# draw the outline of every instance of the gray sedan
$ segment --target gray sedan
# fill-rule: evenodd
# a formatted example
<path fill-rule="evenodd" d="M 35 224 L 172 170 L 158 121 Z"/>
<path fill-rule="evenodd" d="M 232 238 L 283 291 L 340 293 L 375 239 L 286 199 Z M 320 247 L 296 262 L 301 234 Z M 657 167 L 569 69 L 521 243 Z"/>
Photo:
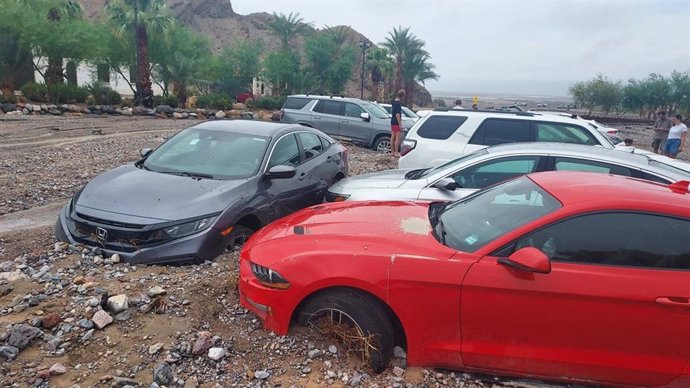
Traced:
<path fill-rule="evenodd" d="M 513 177 L 539 171 L 562 170 L 599 172 L 645 179 L 667 184 L 680 180 L 690 180 L 690 164 L 684 169 L 667 158 L 654 157 L 615 150 L 582 145 L 555 143 L 518 143 L 494 146 L 480 150 L 436 167 L 428 169 L 397 169 L 362 175 L 342 180 L 330 187 L 326 197 L 326 201 L 381 200 L 411 200 L 454 201 L 485 187 Z"/>
<path fill-rule="evenodd" d="M 104 254 L 119 254 L 123 261 L 131 263 L 152 263 L 201 261 L 214 258 L 225 249 L 240 245 L 256 230 L 274 220 L 302 208 L 322 202 L 328 186 L 347 175 L 347 153 L 344 147 L 320 131 L 301 126 L 237 120 L 207 122 L 182 130 L 155 150 L 142 150 L 142 159 L 135 163 L 122 166 L 97 176 L 73 196 L 62 210 L 55 226 L 56 237 L 61 241 L 100 248 Z"/>

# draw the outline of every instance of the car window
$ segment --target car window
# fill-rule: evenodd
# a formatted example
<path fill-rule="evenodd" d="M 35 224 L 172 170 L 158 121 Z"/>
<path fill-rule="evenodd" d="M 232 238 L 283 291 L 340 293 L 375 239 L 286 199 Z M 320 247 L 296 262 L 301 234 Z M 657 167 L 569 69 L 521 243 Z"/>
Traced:
<path fill-rule="evenodd" d="M 598 145 L 599 143 L 592 134 L 582 128 L 577 126 L 558 123 L 535 122 L 536 136 L 536 141 L 543 142 L 559 142 L 592 145 Z"/>
<path fill-rule="evenodd" d="M 392 112 L 392 106 L 388 105 L 379 105 L 389 114 L 393 113 Z"/>
<path fill-rule="evenodd" d="M 508 143 L 523 142 L 527 142 L 531 141 L 530 134 L 530 122 L 525 120 L 495 119 L 491 117 L 483 121 L 471 139 L 469 143 L 489 146 Z"/>
<path fill-rule="evenodd" d="M 373 116 L 377 118 L 384 119 L 389 118 L 390 114 L 381 106 L 377 104 L 371 103 L 367 101 L 360 101 L 360 103 L 365 109 L 368 112 Z"/>
<path fill-rule="evenodd" d="M 305 98 L 289 97 L 285 102 L 283 106 L 283 109 L 294 109 L 298 110 L 303 108 L 310 100 L 311 99 Z"/>
<path fill-rule="evenodd" d="M 278 141 L 274 147 L 273 151 L 270 158 L 268 168 L 278 165 L 296 166 L 300 164 L 301 160 L 298 146 L 294 133 L 289 135 L 285 136 Z"/>
<path fill-rule="evenodd" d="M 673 181 L 669 179 L 650 173 L 643 171 L 642 172 L 642 178 L 650 181 L 660 183 L 666 185 L 667 185 L 674 182 Z"/>
<path fill-rule="evenodd" d="M 554 170 L 559 171 L 577 171 L 594 172 L 627 176 L 633 176 L 632 171 L 628 168 L 612 164 L 575 158 L 559 157 L 554 157 Z"/>
<path fill-rule="evenodd" d="M 365 112 L 362 108 L 355 104 L 350 103 L 346 103 L 345 106 L 345 110 L 344 115 L 348 117 L 353 117 L 360 118 L 360 115 Z"/>
<path fill-rule="evenodd" d="M 318 135 L 312 133 L 300 132 L 298 134 L 300 141 L 302 145 L 302 149 L 305 156 L 305 161 L 313 158 L 324 152 L 324 148 L 320 140 Z"/>
<path fill-rule="evenodd" d="M 434 208 L 430 208 L 430 219 L 435 237 L 444 244 L 458 250 L 469 252 L 474 252 L 495 239 L 517 228 L 552 212 L 561 207 L 560 203 L 552 196 L 527 177 L 520 177 L 478 192 L 461 200 L 445 206 L 436 220 L 433 216 Z"/>
<path fill-rule="evenodd" d="M 663 215 L 621 212 L 589 214 L 566 220 L 542 229 L 519 240 L 514 249 L 530 246 L 538 247 L 553 260 L 562 262 L 660 269 L 677 269 L 690 270 L 690 240 L 687 235 L 690 228 L 690 220 L 681 219 Z"/>
<path fill-rule="evenodd" d="M 467 119 L 467 117 L 461 116 L 452 116 L 432 115 L 425 120 L 418 129 L 417 132 L 420 137 L 431 139 L 444 140 L 449 138 L 457 130 L 458 130 Z"/>
<path fill-rule="evenodd" d="M 342 115 L 344 107 L 344 103 L 338 101 L 326 100 L 322 100 L 317 103 L 314 109 L 315 113 L 316 112 L 327 114 L 338 115 Z"/>
<path fill-rule="evenodd" d="M 325 150 L 329 148 L 331 146 L 332 142 L 329 140 L 323 137 L 319 137 L 320 140 L 322 144 L 323 149 Z"/>
<path fill-rule="evenodd" d="M 458 185 L 464 188 L 471 188 L 480 189 L 514 177 L 534 172 L 538 166 L 539 156 L 522 156 L 520 157 L 511 157 L 501 158 L 481 163 L 467 168 L 455 173 L 452 177 Z"/>
<path fill-rule="evenodd" d="M 408 108 L 404 106 L 402 106 L 401 109 L 403 114 L 407 117 L 415 119 L 419 118 L 419 116 L 411 110 Z M 389 110 L 387 109 L 386 109 L 387 111 Z M 390 114 L 390 111 L 389 112 Z"/>

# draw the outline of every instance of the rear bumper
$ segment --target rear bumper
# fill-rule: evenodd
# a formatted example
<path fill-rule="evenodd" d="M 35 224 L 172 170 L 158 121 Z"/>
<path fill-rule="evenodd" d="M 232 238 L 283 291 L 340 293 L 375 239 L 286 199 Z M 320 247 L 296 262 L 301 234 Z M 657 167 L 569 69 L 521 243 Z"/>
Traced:
<path fill-rule="evenodd" d="M 212 227 L 196 234 L 131 251 L 120 250 L 81 240 L 72 235 L 68 226 L 68 204 L 61 210 L 54 227 L 54 231 L 57 239 L 64 242 L 75 245 L 81 245 L 100 248 L 104 256 L 109 256 L 113 254 L 118 254 L 123 262 L 133 264 L 157 264 L 176 263 L 206 260 L 210 260 L 222 253 L 225 248 L 226 242 L 218 230 Z"/>

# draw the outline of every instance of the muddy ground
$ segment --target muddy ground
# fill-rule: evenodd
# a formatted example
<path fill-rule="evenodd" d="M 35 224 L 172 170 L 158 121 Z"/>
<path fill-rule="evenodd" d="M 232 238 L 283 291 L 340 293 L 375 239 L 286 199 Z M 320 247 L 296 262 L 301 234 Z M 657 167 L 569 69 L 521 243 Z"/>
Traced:
<path fill-rule="evenodd" d="M 60 207 L 75 191 L 96 175 L 116 166 L 137 160 L 139 148 L 158 146 L 166 138 L 197 121 L 130 117 L 71 117 L 21 116 L 0 120 L 0 272 L 17 274 L 18 280 L 9 282 L 0 279 L 0 345 L 9 340 L 6 336 L 21 323 L 40 328 L 32 334 L 37 337 L 13 360 L 4 360 L 0 347 L 0 386 L 148 386 L 154 381 L 154 368 L 169 364 L 158 373 L 173 373 L 169 386 L 202 387 L 226 386 L 305 387 L 336 386 L 419 387 L 535 387 L 542 383 L 513 381 L 448 371 L 408 367 L 401 354 L 382 375 L 375 375 L 355 357 L 329 336 L 298 327 L 286 338 L 262 330 L 260 321 L 238 305 L 236 287 L 237 253 L 228 253 L 204 265 L 167 267 L 123 265 L 92 251 L 72 248 L 56 243 L 51 228 Z M 104 293 L 128 295 L 129 308 L 102 330 L 91 328 L 89 323 Z M 348 144 L 351 175 L 396 167 L 394 159 Z M 194 344 L 205 339 L 226 353 L 219 361 L 211 360 L 204 351 L 201 355 L 189 354 Z M 622 136 L 636 137 L 636 144 L 646 148 L 648 129 L 639 126 L 626 129 Z M 167 292 L 160 296 L 148 297 L 147 292 L 157 285 Z M 56 327 L 45 322 L 57 319 Z"/>

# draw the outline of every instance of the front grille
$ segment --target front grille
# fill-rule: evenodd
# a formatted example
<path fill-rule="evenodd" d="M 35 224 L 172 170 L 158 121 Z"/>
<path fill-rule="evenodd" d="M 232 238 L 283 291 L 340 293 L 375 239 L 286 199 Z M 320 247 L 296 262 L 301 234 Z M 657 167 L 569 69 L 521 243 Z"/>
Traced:
<path fill-rule="evenodd" d="M 125 223 L 108 220 L 98 218 L 90 216 L 85 215 L 77 212 L 76 214 L 79 218 L 93 222 L 98 224 L 105 225 L 114 226 L 119 228 L 138 229 L 143 229 L 146 225 L 135 224 Z"/>
<path fill-rule="evenodd" d="M 67 220 L 68 229 L 70 233 L 76 241 L 85 245 L 100 247 L 104 249 L 125 252 L 133 252 L 145 247 L 161 243 L 171 239 L 162 238 L 158 230 L 140 230 L 145 227 L 137 224 L 137 228 L 127 228 L 121 227 L 112 223 L 97 223 L 92 221 L 93 217 L 85 218 L 80 215 L 73 214 L 73 218 Z"/>

